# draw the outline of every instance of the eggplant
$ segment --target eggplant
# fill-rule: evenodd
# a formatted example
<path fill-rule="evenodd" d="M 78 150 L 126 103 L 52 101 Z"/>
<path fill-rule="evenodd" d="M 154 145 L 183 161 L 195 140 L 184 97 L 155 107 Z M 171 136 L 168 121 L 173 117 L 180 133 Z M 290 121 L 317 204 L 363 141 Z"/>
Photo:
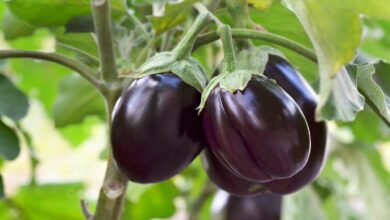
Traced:
<path fill-rule="evenodd" d="M 201 115 L 203 128 L 209 149 L 223 166 L 239 178 L 256 183 L 262 183 L 277 179 L 284 179 L 292 176 L 301 170 L 307 162 L 310 152 L 310 135 L 307 123 L 303 114 L 299 107 L 291 97 L 273 81 L 264 77 L 253 76 L 244 90 L 232 93 L 218 86 L 212 91 L 207 100 Z"/>
<path fill-rule="evenodd" d="M 317 96 L 311 87 L 289 63 L 281 57 L 272 55 L 269 58 L 264 74 L 269 78 L 276 80 L 277 84 L 293 98 L 304 114 L 310 130 L 311 142 L 311 151 L 308 162 L 302 170 L 290 178 L 268 182 L 264 184 L 273 192 L 276 193 L 285 194 L 294 192 L 311 183 L 315 179 L 317 178 L 321 171 L 325 160 L 327 148 L 327 127 L 325 122 L 315 122 L 315 110 L 317 106 Z"/>
<path fill-rule="evenodd" d="M 260 183 L 256 183 L 241 179 L 236 176 L 223 166 L 208 148 L 205 148 L 202 154 L 202 162 L 207 174 L 211 181 L 215 184 L 221 189 L 233 195 L 238 196 L 250 196 L 262 194 L 264 192 L 269 190 Z"/>
<path fill-rule="evenodd" d="M 117 102 L 112 115 L 111 137 L 113 157 L 119 170 L 131 180 L 140 183 L 151 183 L 163 181 L 177 174 L 191 163 L 191 161 L 202 151 L 204 144 L 204 138 L 200 119 L 197 112 L 196 108 L 200 101 L 201 94 L 194 88 L 184 82 L 177 76 L 169 72 L 150 75 L 136 80 L 126 89 Z"/>
<path fill-rule="evenodd" d="M 218 220 L 281 220 L 282 202 L 282 196 L 269 193 L 251 197 L 238 197 L 231 195 L 223 194 L 223 192 L 217 192 L 217 195 L 214 199 L 212 208 L 214 208 L 213 219 Z"/>

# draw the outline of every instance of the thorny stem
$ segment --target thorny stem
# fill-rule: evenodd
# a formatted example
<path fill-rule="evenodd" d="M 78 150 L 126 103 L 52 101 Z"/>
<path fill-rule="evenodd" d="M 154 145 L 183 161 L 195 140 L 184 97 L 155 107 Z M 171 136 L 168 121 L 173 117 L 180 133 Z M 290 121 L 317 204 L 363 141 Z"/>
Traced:
<path fill-rule="evenodd" d="M 282 46 L 295 52 L 307 58 L 317 64 L 317 59 L 316 54 L 309 49 L 293 41 L 278 35 L 266 32 L 262 32 L 254 30 L 242 29 L 232 29 L 232 34 L 233 38 L 248 38 L 258 40 L 260 40 Z M 218 35 L 216 31 L 212 31 L 203 35 L 199 37 L 194 46 L 195 49 L 203 45 L 210 43 L 219 39 Z"/>

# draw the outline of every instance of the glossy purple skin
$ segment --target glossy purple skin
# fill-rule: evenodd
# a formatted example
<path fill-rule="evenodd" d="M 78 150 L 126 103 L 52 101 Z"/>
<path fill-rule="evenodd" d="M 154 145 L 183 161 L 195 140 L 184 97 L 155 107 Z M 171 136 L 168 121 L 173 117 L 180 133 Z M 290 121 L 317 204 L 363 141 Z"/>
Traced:
<path fill-rule="evenodd" d="M 202 154 L 202 160 L 203 164 L 208 176 L 214 184 L 218 186 L 221 189 L 227 192 L 236 196 L 251 196 L 260 194 L 267 190 L 262 184 L 250 182 L 239 178 L 232 173 L 222 165 L 209 149 L 205 148 Z"/>
<path fill-rule="evenodd" d="M 264 194 L 252 197 L 241 197 L 229 196 L 226 204 L 223 210 L 223 216 L 222 220 L 281 220 L 281 210 L 282 196 L 269 193 Z"/>
<path fill-rule="evenodd" d="M 306 121 L 300 109 L 293 99 L 272 81 L 264 77 L 253 77 L 243 91 L 238 91 L 233 94 L 217 86 L 211 93 L 201 114 L 203 127 L 208 145 L 211 150 L 220 162 L 233 173 L 239 177 L 248 181 L 260 183 L 290 177 L 302 169 L 307 162 L 310 151 L 310 136 Z"/>
<path fill-rule="evenodd" d="M 277 180 L 266 183 L 265 184 L 272 192 L 282 194 L 292 193 L 311 183 L 320 173 L 323 166 L 326 153 L 327 139 L 327 128 L 325 122 L 315 122 L 315 109 L 317 105 L 317 98 L 316 94 L 308 84 L 291 65 L 281 58 L 276 56 L 270 56 L 270 60 L 267 64 L 264 74 L 268 77 L 277 81 L 277 84 L 281 86 L 296 102 L 300 107 L 304 114 L 309 125 L 311 138 L 311 151 L 308 162 L 302 170 L 290 178 L 281 180 Z"/>
<path fill-rule="evenodd" d="M 114 109 L 111 133 L 111 138 L 113 149 L 113 155 L 118 167 L 130 180 L 141 183 L 152 183 L 165 180 L 175 175 L 188 166 L 191 161 L 199 154 L 203 147 L 204 141 L 200 119 L 198 116 L 196 108 L 200 100 L 200 93 L 192 87 L 185 83 L 175 75 L 171 74 L 155 74 L 134 81 L 121 96 Z"/>

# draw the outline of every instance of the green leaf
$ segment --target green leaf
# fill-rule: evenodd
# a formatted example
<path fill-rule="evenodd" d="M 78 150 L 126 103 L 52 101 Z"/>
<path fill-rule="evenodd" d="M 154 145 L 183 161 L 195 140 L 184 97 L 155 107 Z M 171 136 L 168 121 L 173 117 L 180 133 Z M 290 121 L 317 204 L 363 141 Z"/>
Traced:
<path fill-rule="evenodd" d="M 77 52 L 87 55 L 87 56 L 97 60 L 99 59 L 99 55 L 98 48 L 95 38 L 94 38 L 92 33 L 64 33 L 63 30 L 60 30 L 56 32 L 56 41 L 57 47 L 62 47 Z"/>
<path fill-rule="evenodd" d="M 346 71 L 357 71 L 356 67 L 351 65 L 346 68 L 348 69 L 344 68 L 337 74 L 335 79 L 330 81 L 329 82 L 327 90 L 331 91 L 330 92 L 329 97 L 320 96 L 317 109 L 316 110 L 316 119 L 321 120 L 330 120 L 349 121 L 353 121 L 355 118 L 357 113 L 363 109 L 365 100 L 364 98 L 358 91 L 355 79 L 354 82 Z"/>
<path fill-rule="evenodd" d="M 167 218 L 173 215 L 176 211 L 174 202 L 175 198 L 179 195 L 179 192 L 175 185 L 170 181 L 166 181 L 161 183 L 153 185 L 145 191 L 136 203 L 127 202 L 124 213 L 122 219 L 128 219 L 147 220 L 157 218 Z"/>
<path fill-rule="evenodd" d="M 31 220 L 49 220 L 58 219 L 77 220 L 84 219 L 80 207 L 80 203 L 81 193 L 84 187 L 79 183 L 73 183 L 71 184 L 53 184 L 33 186 L 27 186 L 20 188 L 16 195 L 12 197 L 12 201 L 16 204 L 17 207 L 21 207 L 26 216 Z"/>
<path fill-rule="evenodd" d="M 283 197 L 282 210 L 282 220 L 298 220 L 296 219 L 303 220 L 327 220 L 323 212 L 320 199 L 314 190 L 310 187 L 307 187 L 295 193 Z"/>
<path fill-rule="evenodd" d="M 2 175 L 0 173 L 0 199 L 3 199 L 5 197 L 4 188 L 4 184 Z"/>
<path fill-rule="evenodd" d="M 390 22 L 382 20 L 366 17 L 363 19 L 365 26 L 365 32 L 363 43 L 360 48 L 361 51 L 373 57 L 382 59 L 390 63 Z"/>
<path fill-rule="evenodd" d="M 3 115 L 7 116 L 15 121 L 17 121 L 24 117 L 27 113 L 29 105 L 28 100 L 24 93 L 14 86 L 12 82 L 5 76 L 1 74 L 0 75 L 0 116 Z"/>
<path fill-rule="evenodd" d="M 327 107 L 323 104 L 334 98 L 332 94 L 333 86 L 338 83 L 333 81 L 335 77 L 342 69 L 344 65 L 352 59 L 361 40 L 362 30 L 362 25 L 360 24 L 359 17 L 361 13 L 378 18 L 390 19 L 390 8 L 387 0 L 337 1 L 339 0 L 320 0 L 316 1 L 306 0 L 284 0 L 288 7 L 293 10 L 303 25 L 313 44 L 318 58 L 321 82 L 320 85 L 320 104 L 317 111 L 317 118 L 322 119 L 328 118 L 324 112 L 330 109 L 322 110 L 322 108 Z M 345 119 L 348 120 L 352 117 L 350 112 Z M 333 119 L 340 119 L 340 117 L 336 117 Z M 343 116 L 340 120 L 344 120 Z"/>
<path fill-rule="evenodd" d="M 72 75 L 67 77 L 60 83 L 59 88 L 59 95 L 54 105 L 53 110 L 53 117 L 56 127 L 63 127 L 70 124 L 76 124 L 82 122 L 84 118 L 90 115 L 97 115 L 104 116 L 105 112 L 104 104 L 102 98 L 97 90 L 84 79 L 78 75 Z"/>
<path fill-rule="evenodd" d="M 356 70 L 351 73 L 356 75 L 358 84 L 359 91 L 364 95 L 367 101 L 374 109 L 385 122 L 390 126 L 390 96 L 387 96 L 382 89 L 381 86 L 376 83 L 373 77 L 376 70 L 382 72 L 382 74 L 388 74 L 390 70 L 390 65 L 383 62 L 381 62 L 375 65 L 369 64 L 363 65 L 359 65 L 355 67 Z M 384 81 L 386 80 L 380 80 L 384 88 L 390 88 L 390 80 Z"/>
<path fill-rule="evenodd" d="M 154 30 L 156 35 L 160 34 L 173 27 L 174 27 L 184 21 L 191 13 L 192 5 L 199 0 L 185 0 L 181 2 L 173 4 L 166 4 L 164 14 L 163 16 L 150 16 L 149 19 L 152 24 Z"/>
<path fill-rule="evenodd" d="M 91 14 L 91 0 L 42 0 L 38 1 L 34 0 L 7 0 L 6 3 L 10 11 L 17 17 L 35 26 L 63 26 L 74 17 L 78 16 L 87 15 Z M 111 7 L 113 11 L 125 11 L 124 8 L 123 0 L 111 0 Z"/>
<path fill-rule="evenodd" d="M 4 123 L 1 119 L 0 121 L 0 156 L 1 156 L 8 160 L 14 160 L 19 155 L 20 151 L 20 146 L 18 137 L 15 131 Z"/>
<path fill-rule="evenodd" d="M 33 27 L 29 24 L 19 19 L 12 14 L 7 10 L 4 15 L 2 23 L 2 30 L 4 34 L 5 39 L 8 40 L 12 40 L 18 38 L 18 37 L 29 36 L 34 32 L 34 27 Z"/>

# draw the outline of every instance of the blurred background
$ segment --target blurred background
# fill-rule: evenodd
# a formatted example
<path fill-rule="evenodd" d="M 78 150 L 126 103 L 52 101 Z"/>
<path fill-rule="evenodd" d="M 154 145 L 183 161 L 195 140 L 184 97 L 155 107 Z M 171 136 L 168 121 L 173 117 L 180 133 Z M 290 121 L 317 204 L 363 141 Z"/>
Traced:
<path fill-rule="evenodd" d="M 0 60 L 0 73 L 7 78 L 0 81 L 0 107 L 9 104 L 8 93 L 18 100 L 9 115 L 1 115 L 0 136 L 0 171 L 2 179 L 2 186 L 0 205 L 0 220 L 51 220 L 55 219 L 74 220 L 83 219 L 79 199 L 85 199 L 93 211 L 104 174 L 108 136 L 103 103 L 98 93 L 88 83 L 71 71 L 58 65 L 46 62 L 22 59 Z M 367 106 L 352 123 L 329 122 L 329 144 L 328 159 L 320 177 L 311 185 L 296 193 L 283 197 L 281 219 L 286 220 L 314 220 L 390 220 L 390 141 L 390 128 Z M 82 60 L 96 67 L 96 60 L 88 56 L 98 54 L 92 33 L 69 31 L 81 27 L 68 24 L 64 29 L 64 21 L 56 22 L 57 14 L 67 15 L 63 1 L 51 2 L 52 11 L 47 8 L 43 11 L 31 1 L 0 1 L 0 49 L 17 49 L 56 52 Z M 167 182 L 144 185 L 129 183 L 123 219 L 145 220 L 150 219 L 166 219 L 185 220 L 190 214 L 199 219 L 217 219 L 226 201 L 226 195 L 215 197 L 215 187 L 209 182 L 199 157 L 184 171 Z M 250 9 L 252 20 L 261 24 L 268 30 L 297 41 L 312 49 L 311 44 L 295 16 L 277 0 L 266 11 L 255 7 Z M 361 20 L 364 26 L 364 40 L 358 52 L 366 59 L 381 58 L 390 62 L 390 22 L 366 17 Z M 121 24 L 127 24 L 123 21 L 115 27 L 118 64 L 123 72 L 127 71 L 140 49 L 146 44 L 139 39 L 130 43 L 131 38 L 138 35 L 135 29 L 127 31 Z M 318 84 L 317 66 L 286 50 L 281 49 L 304 76 L 315 88 Z M 197 50 L 194 54 L 211 73 L 220 60 L 221 54 L 217 52 L 218 44 Z M 36 18 L 34 25 L 18 17 L 22 8 L 32 18 Z M 79 15 L 88 15 L 89 0 L 80 9 Z M 229 20 L 221 10 L 218 15 L 223 19 Z M 87 55 L 78 54 L 77 49 L 87 51 Z M 140 15 L 141 21 L 147 22 L 145 15 Z M 177 27 L 176 34 L 180 34 L 181 28 Z M 141 0 L 138 13 L 142 10 Z M 13 146 L 11 150 L 4 145 Z"/>

